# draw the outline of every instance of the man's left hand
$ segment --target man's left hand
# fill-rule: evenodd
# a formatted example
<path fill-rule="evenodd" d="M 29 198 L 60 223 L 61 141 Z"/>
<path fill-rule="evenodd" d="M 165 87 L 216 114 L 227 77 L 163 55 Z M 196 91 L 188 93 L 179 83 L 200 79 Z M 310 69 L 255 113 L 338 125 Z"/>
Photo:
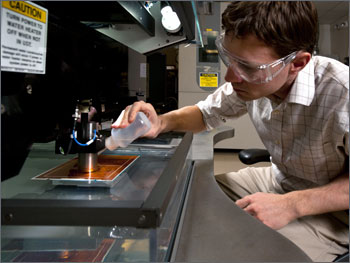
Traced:
<path fill-rule="evenodd" d="M 279 229 L 283 227 L 296 218 L 297 218 L 295 208 L 292 201 L 286 195 L 267 193 L 258 192 L 251 195 L 246 196 L 236 201 L 236 204 L 245 211 L 255 217 L 263 223 L 273 229 Z"/>

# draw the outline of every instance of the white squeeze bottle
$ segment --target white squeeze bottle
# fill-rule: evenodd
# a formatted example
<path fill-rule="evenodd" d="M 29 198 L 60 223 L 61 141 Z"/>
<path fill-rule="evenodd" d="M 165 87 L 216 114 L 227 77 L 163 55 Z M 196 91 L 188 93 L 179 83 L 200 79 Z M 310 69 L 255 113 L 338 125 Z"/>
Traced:
<path fill-rule="evenodd" d="M 151 123 L 143 112 L 138 112 L 134 121 L 130 125 L 125 128 L 121 129 L 115 129 L 113 128 L 111 132 L 111 136 L 106 139 L 105 144 L 108 150 L 113 150 L 119 147 L 127 147 L 131 142 L 140 137 L 149 131 L 151 127 Z M 119 123 L 122 119 L 124 114 L 124 110 L 123 110 L 115 123 Z"/>

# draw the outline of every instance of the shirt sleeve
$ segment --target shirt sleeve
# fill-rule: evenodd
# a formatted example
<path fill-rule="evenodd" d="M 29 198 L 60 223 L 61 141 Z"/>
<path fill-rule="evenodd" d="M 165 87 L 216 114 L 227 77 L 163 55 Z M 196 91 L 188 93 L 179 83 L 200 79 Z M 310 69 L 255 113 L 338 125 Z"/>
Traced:
<path fill-rule="evenodd" d="M 349 156 L 349 106 L 350 108 L 349 101 L 349 91 L 348 82 L 346 88 L 347 89 L 342 89 L 341 95 L 336 98 L 337 100 L 335 104 L 336 104 L 335 111 L 334 109 L 336 116 L 334 126 L 332 132 L 333 136 L 337 137 L 339 142 L 337 145 L 338 147 L 343 148 L 346 155 Z"/>
<path fill-rule="evenodd" d="M 202 113 L 204 122 L 208 131 L 223 124 L 226 122 L 226 119 L 234 119 L 239 117 L 247 113 L 247 107 L 246 102 L 238 98 L 236 93 L 233 89 L 230 83 L 225 83 L 220 87 L 213 93 L 208 96 L 204 101 L 201 101 L 196 104 L 199 108 Z"/>

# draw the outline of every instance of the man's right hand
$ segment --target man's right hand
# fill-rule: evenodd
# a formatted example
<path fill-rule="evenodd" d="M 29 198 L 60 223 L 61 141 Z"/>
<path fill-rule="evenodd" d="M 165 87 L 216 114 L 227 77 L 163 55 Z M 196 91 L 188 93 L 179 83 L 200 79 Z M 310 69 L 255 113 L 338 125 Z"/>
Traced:
<path fill-rule="evenodd" d="M 119 129 L 120 128 L 125 128 L 131 124 L 135 119 L 137 112 L 143 112 L 147 117 L 150 121 L 152 125 L 150 130 L 143 136 L 145 137 L 154 138 L 158 136 L 158 135 L 162 130 L 161 125 L 161 121 L 156 112 L 154 108 L 150 103 L 146 103 L 143 101 L 138 101 L 126 107 L 125 110 L 124 114 L 120 122 L 116 123 L 113 123 L 111 127 Z"/>

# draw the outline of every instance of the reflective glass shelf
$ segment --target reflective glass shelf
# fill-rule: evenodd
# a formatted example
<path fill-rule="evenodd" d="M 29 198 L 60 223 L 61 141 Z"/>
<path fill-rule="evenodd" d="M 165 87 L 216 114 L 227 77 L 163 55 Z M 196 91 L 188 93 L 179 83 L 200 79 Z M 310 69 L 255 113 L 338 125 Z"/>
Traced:
<path fill-rule="evenodd" d="M 2 216 L 1 253 L 2 261 L 27 262 L 49 262 L 68 261 L 82 262 L 169 261 L 176 232 L 192 170 L 193 163 L 188 156 L 193 134 L 168 134 L 173 139 L 167 140 L 166 144 L 157 142 L 153 146 L 151 142 L 142 140 L 136 142 L 128 147 L 111 152 L 106 150 L 101 154 L 112 155 L 140 155 L 134 164 L 123 172 L 119 181 L 112 187 L 87 187 L 60 185 L 55 185 L 48 181 L 35 181 L 30 179 L 34 176 L 70 160 L 69 156 L 53 156 L 50 151 L 55 148 L 53 144 L 35 144 L 19 176 L 6 180 L 2 185 Z M 17 220 L 11 222 L 10 214 Z"/>

